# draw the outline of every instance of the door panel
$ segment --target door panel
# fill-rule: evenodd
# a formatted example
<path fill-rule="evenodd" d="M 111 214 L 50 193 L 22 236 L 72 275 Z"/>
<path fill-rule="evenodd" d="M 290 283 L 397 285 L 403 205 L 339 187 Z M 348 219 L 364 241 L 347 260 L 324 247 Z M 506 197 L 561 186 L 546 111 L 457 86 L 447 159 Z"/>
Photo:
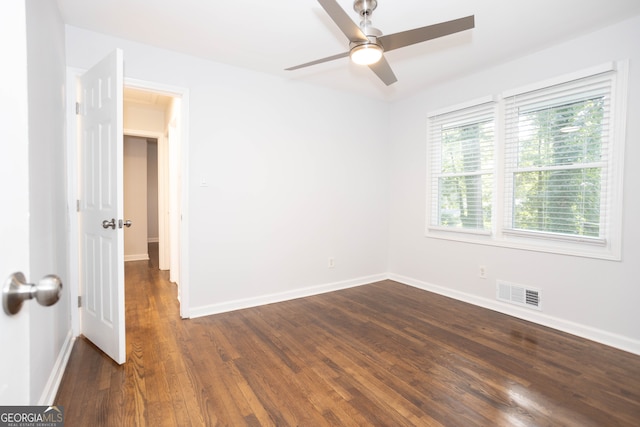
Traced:
<path fill-rule="evenodd" d="M 123 218 L 123 73 L 122 50 L 116 50 L 80 77 L 78 90 L 80 107 L 80 177 L 81 293 L 82 297 L 81 318 L 81 327 L 83 334 L 117 363 L 122 364 L 126 361 L 124 302 L 124 259 L 123 230 L 118 225 L 118 220 Z M 115 225 L 104 228 L 103 221 L 113 221 Z"/>
<path fill-rule="evenodd" d="M 18 271 L 29 274 L 29 247 L 28 129 L 26 37 L 25 2 L 5 2 L 0 15 L 0 50 L 3 54 L 5 66 L 0 67 L 0 135 L 0 158 L 2 162 L 0 169 L 0 199 L 2 203 L 0 210 L 0 285 L 3 285 L 10 275 Z M 29 405 L 29 372 L 30 366 L 29 341 L 29 303 L 23 305 L 20 312 L 12 316 L 7 315 L 0 308 L 0 342 L 3 347 L 0 354 L 0 405 Z"/>

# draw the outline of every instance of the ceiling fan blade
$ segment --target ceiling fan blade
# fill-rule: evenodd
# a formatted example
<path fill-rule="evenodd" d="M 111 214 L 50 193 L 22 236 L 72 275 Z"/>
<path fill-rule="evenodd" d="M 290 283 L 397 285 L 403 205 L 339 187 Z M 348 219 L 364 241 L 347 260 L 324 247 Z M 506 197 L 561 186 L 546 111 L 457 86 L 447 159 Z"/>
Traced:
<path fill-rule="evenodd" d="M 389 64 L 383 56 L 379 61 L 373 64 L 369 65 L 369 68 L 388 86 L 396 82 L 397 79 Z"/>
<path fill-rule="evenodd" d="M 352 21 L 347 14 L 339 5 L 335 0 L 317 0 L 320 4 L 340 29 L 350 41 L 367 41 L 367 38 L 361 30 L 359 26 Z"/>
<path fill-rule="evenodd" d="M 324 58 L 320 59 L 310 62 L 291 67 L 284 69 L 287 71 L 297 70 L 298 69 L 314 65 L 325 62 L 331 61 L 337 59 L 343 58 L 349 56 L 349 52 L 345 52 L 343 53 Z"/>
<path fill-rule="evenodd" d="M 461 18 L 428 26 L 393 34 L 381 36 L 377 40 L 383 47 L 385 52 L 433 39 L 474 28 L 474 15 Z"/>

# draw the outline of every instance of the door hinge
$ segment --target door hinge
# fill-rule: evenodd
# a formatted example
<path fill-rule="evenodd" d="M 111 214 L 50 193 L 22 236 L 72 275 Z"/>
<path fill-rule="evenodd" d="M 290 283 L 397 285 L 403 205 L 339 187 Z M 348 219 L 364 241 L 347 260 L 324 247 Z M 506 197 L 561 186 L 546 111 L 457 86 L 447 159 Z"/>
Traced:
<path fill-rule="evenodd" d="M 80 201 L 78 198 L 77 202 L 76 207 L 77 212 L 80 212 L 81 208 L 80 207 Z"/>
<path fill-rule="evenodd" d="M 80 113 L 80 104 L 81 103 L 77 102 L 76 101 L 75 108 L 76 115 L 79 115 Z"/>
<path fill-rule="evenodd" d="M 81 302 L 81 296 L 78 296 L 78 308 L 82 307 Z"/>

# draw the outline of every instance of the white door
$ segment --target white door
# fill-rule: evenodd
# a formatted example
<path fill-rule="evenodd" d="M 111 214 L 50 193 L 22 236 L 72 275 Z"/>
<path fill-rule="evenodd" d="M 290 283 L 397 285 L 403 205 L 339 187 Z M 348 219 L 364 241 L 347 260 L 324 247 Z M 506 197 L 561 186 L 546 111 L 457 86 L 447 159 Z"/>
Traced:
<path fill-rule="evenodd" d="M 124 289 L 124 251 L 122 222 L 123 213 L 123 52 L 118 49 L 88 71 L 79 80 L 78 92 L 80 131 L 80 244 L 81 270 L 80 274 L 81 308 L 81 329 L 83 334 L 117 363 L 122 364 L 126 359 Z"/>
<path fill-rule="evenodd" d="M 4 59 L 0 71 L 0 159 L 2 159 L 0 170 L 0 199 L 2 203 L 0 210 L 0 284 L 4 285 L 5 280 L 14 272 L 21 271 L 29 278 L 29 252 L 28 135 L 27 75 L 25 3 L 12 1 L 3 3 L 0 15 L 0 49 Z M 29 303 L 25 303 L 20 312 L 12 316 L 7 315 L 0 308 L 0 342 L 2 346 L 0 353 L 0 405 L 29 405 L 29 368 L 30 364 L 29 347 Z"/>

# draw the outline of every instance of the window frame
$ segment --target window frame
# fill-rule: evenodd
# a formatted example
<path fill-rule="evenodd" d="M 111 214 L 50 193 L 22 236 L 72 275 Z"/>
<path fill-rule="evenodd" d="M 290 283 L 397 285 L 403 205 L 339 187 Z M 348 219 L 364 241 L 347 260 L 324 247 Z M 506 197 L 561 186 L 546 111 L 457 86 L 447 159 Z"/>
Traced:
<path fill-rule="evenodd" d="M 498 95 L 484 97 L 431 112 L 427 116 L 427 127 L 426 216 L 425 237 L 432 238 L 559 254 L 621 261 L 622 233 L 623 181 L 627 96 L 628 60 L 614 61 L 517 88 L 504 91 Z M 513 214 L 513 207 L 508 213 L 506 203 L 506 184 L 505 99 L 515 95 L 539 90 L 608 72 L 611 72 L 611 98 L 606 161 L 607 165 L 605 181 L 606 189 L 602 203 L 607 205 L 607 218 L 603 239 L 597 238 L 521 230 L 508 227 L 505 221 Z M 432 155 L 431 124 L 434 117 L 474 107 L 491 102 L 495 103 L 494 160 L 491 231 L 481 232 L 475 229 L 449 228 L 445 226 L 435 226 L 431 224 L 434 214 L 434 197 L 438 197 L 433 191 L 434 174 L 431 169 Z"/>

